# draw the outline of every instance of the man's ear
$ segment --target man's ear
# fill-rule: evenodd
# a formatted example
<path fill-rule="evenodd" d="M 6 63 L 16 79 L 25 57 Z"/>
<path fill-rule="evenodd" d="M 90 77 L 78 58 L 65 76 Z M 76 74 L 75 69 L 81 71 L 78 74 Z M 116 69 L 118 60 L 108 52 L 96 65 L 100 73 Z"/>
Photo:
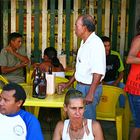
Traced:
<path fill-rule="evenodd" d="M 19 100 L 17 103 L 18 108 L 19 107 L 23 104 L 23 100 Z"/>

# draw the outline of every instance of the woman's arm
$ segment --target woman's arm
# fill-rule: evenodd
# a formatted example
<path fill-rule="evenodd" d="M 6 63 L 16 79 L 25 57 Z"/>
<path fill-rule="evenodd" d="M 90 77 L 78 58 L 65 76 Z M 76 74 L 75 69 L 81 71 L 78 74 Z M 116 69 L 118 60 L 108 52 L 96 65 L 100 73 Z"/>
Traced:
<path fill-rule="evenodd" d="M 92 123 L 92 127 L 94 138 L 94 140 L 104 140 L 103 132 L 100 124 L 98 121 L 93 121 Z"/>
<path fill-rule="evenodd" d="M 64 125 L 63 121 L 59 121 L 56 126 L 54 132 L 53 136 L 53 140 L 61 140 L 62 138 L 63 127 Z"/>
<path fill-rule="evenodd" d="M 127 64 L 140 64 L 140 58 L 137 57 L 137 55 L 140 50 L 140 36 L 136 36 L 133 41 L 132 41 L 130 50 L 127 58 L 126 61 Z"/>

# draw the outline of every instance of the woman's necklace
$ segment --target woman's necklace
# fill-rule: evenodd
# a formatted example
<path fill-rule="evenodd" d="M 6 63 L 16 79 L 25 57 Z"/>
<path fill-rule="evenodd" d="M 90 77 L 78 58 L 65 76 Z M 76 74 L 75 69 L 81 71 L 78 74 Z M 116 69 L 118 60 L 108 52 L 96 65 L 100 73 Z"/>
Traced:
<path fill-rule="evenodd" d="M 72 140 L 82 140 L 85 132 L 84 126 L 84 122 L 83 120 L 82 127 L 80 128 L 76 131 L 71 129 L 70 124 L 69 127 L 69 135 L 71 139 Z"/>

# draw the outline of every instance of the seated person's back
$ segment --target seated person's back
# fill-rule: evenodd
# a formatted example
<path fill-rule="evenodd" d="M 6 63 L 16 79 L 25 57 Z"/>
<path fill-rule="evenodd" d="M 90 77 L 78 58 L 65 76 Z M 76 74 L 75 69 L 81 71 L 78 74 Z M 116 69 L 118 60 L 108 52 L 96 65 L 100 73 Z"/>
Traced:
<path fill-rule="evenodd" d="M 56 52 L 55 48 L 51 47 L 49 47 L 45 49 L 44 52 L 44 60 L 39 66 L 40 70 L 43 71 L 48 72 L 51 67 L 53 74 L 55 74 L 57 76 L 63 77 L 65 76 L 64 69 L 62 65 L 57 57 L 57 50 Z"/>

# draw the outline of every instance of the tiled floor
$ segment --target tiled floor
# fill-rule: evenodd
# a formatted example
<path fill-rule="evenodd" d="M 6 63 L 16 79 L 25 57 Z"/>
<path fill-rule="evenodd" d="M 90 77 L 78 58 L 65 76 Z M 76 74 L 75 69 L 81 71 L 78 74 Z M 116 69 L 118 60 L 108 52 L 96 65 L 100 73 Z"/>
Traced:
<path fill-rule="evenodd" d="M 47 109 L 42 108 L 40 111 L 39 119 L 41 123 L 42 130 L 44 135 L 44 139 L 47 140 L 52 140 L 53 133 L 55 126 L 58 120 L 59 122 L 60 118 L 60 110 L 58 109 Z M 116 131 L 115 124 L 114 122 L 102 121 L 100 122 L 103 129 L 104 134 L 105 138 L 105 140 L 117 140 Z M 132 129 L 133 123 L 131 123 L 130 127 L 131 126 Z"/>

